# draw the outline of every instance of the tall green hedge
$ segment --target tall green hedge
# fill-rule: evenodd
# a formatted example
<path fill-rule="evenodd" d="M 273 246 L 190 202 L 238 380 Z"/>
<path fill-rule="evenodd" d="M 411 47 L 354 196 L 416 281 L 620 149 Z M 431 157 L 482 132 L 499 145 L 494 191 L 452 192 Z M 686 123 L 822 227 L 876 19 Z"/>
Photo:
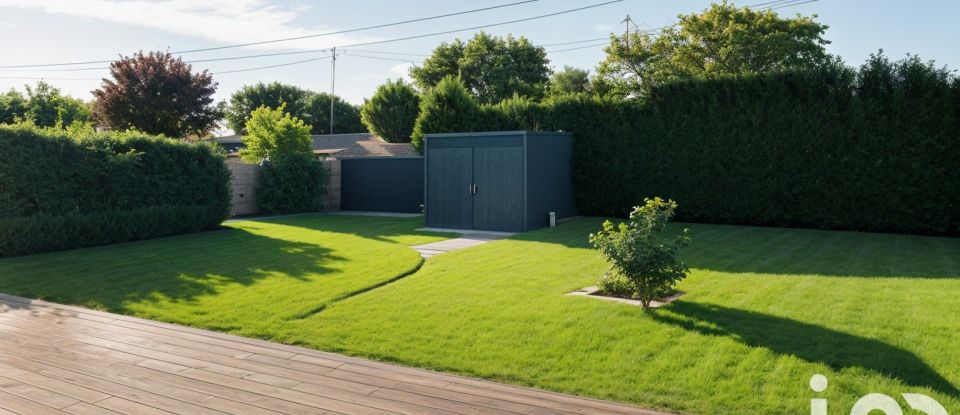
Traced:
<path fill-rule="evenodd" d="M 534 129 L 572 131 L 575 135 L 573 167 L 575 198 L 582 213 L 593 215 L 624 215 L 644 197 L 660 196 L 675 199 L 679 204 L 677 219 L 686 221 L 948 235 L 960 235 L 960 81 L 946 71 L 912 58 L 892 63 L 881 56 L 873 58 L 860 69 L 830 68 L 814 71 L 716 78 L 674 83 L 655 89 L 643 103 L 599 100 L 587 97 L 567 97 L 535 104 L 514 100 L 480 108 L 488 130 Z"/>
<path fill-rule="evenodd" d="M 27 254 L 178 234 L 216 228 L 229 213 L 229 174 L 221 154 L 207 144 L 193 144 L 132 133 L 95 133 L 91 131 L 68 132 L 39 129 L 27 126 L 1 126 L 0 131 L 0 257 Z"/>

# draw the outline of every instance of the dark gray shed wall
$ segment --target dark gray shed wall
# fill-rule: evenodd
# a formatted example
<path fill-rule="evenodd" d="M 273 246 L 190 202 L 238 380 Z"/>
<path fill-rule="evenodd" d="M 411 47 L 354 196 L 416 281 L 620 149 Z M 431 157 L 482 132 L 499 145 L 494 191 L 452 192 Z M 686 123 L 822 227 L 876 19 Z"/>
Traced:
<path fill-rule="evenodd" d="M 557 220 L 577 215 L 573 194 L 571 170 L 572 144 L 573 137 L 569 134 L 530 132 L 527 137 L 527 230 L 549 226 L 549 212 L 556 212 Z"/>
<path fill-rule="evenodd" d="M 570 174 L 571 134 L 565 133 L 510 131 L 500 132 L 428 134 L 425 141 L 426 171 L 426 225 L 434 227 L 467 228 L 484 230 L 523 231 L 548 226 L 548 212 L 557 212 L 558 219 L 575 215 Z M 468 189 L 474 184 L 478 187 L 476 194 L 471 194 Z"/>
<path fill-rule="evenodd" d="M 420 157 L 403 158 L 399 157 L 373 157 L 369 158 L 341 158 L 341 210 L 417 213 L 421 212 L 420 207 L 424 202 L 424 159 Z"/>

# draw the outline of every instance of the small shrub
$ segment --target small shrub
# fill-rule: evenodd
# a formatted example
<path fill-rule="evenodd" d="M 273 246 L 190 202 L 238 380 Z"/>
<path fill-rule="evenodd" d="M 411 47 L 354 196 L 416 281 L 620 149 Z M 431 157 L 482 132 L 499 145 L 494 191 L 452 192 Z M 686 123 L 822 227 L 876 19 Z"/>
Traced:
<path fill-rule="evenodd" d="M 323 207 L 323 197 L 326 192 L 327 174 L 325 167 L 311 156 L 302 154 L 292 154 L 264 164 L 260 170 L 260 179 L 256 193 L 258 208 L 267 213 L 291 213 L 317 211 Z"/>
<path fill-rule="evenodd" d="M 611 270 L 604 273 L 599 282 L 598 287 L 600 294 L 607 296 L 625 298 L 633 298 L 635 291 L 631 282 L 626 278 L 620 274 Z"/>
<path fill-rule="evenodd" d="M 677 206 L 673 200 L 648 199 L 643 206 L 635 207 L 630 215 L 629 222 L 615 226 L 609 221 L 604 222 L 602 231 L 590 235 L 590 241 L 611 264 L 610 271 L 629 280 L 633 290 L 633 296 L 640 300 L 644 308 L 649 308 L 651 301 L 670 291 L 676 283 L 685 277 L 688 271 L 687 267 L 675 257 L 676 252 L 689 242 L 688 230 L 684 229 L 683 234 L 668 243 L 662 242 L 660 238 Z"/>

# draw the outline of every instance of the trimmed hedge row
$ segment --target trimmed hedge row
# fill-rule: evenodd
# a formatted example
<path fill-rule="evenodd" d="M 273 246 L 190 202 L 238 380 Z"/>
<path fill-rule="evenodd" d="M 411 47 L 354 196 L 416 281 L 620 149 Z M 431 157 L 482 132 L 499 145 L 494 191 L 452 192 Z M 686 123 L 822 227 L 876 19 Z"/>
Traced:
<path fill-rule="evenodd" d="M 643 103 L 620 102 L 573 96 L 537 104 L 517 98 L 475 110 L 483 131 L 528 129 L 572 131 L 575 135 L 573 176 L 576 203 L 583 214 L 624 216 L 644 197 L 660 196 L 678 201 L 677 219 L 685 221 L 947 235 L 960 235 L 960 81 L 946 72 L 914 59 L 893 63 L 875 57 L 858 71 L 836 68 L 815 71 L 717 78 L 669 84 L 655 90 Z M 463 131 L 461 126 L 443 126 L 444 130 Z"/>
<path fill-rule="evenodd" d="M 216 228 L 229 214 L 229 172 L 220 153 L 208 144 L 193 144 L 132 133 L 94 133 L 90 131 L 66 132 L 21 126 L 2 126 L 0 130 L 0 257 L 28 254 L 186 233 Z"/>

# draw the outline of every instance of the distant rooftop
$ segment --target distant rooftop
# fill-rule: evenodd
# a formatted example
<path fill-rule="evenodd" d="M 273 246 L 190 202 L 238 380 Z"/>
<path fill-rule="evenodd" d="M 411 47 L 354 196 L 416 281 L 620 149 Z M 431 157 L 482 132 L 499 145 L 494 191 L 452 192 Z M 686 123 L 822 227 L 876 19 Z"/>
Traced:
<path fill-rule="evenodd" d="M 420 156 L 419 152 L 409 143 L 388 143 L 370 133 L 349 133 L 351 134 L 312 135 L 312 149 L 315 154 L 323 154 L 338 158 L 365 157 L 387 157 Z M 237 153 L 243 147 L 241 135 L 231 135 L 215 138 L 213 141 L 219 144 L 231 154 Z"/>

